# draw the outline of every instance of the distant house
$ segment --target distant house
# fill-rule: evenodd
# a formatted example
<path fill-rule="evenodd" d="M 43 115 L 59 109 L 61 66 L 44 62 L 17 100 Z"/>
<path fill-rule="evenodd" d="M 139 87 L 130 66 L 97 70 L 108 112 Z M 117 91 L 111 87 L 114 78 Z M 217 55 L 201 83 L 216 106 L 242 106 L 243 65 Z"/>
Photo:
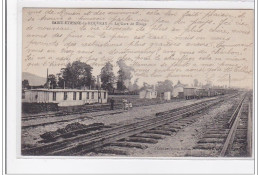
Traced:
<path fill-rule="evenodd" d="M 180 81 L 178 81 L 178 82 L 173 88 L 173 92 L 172 93 L 174 98 L 183 98 L 183 95 L 184 89 L 187 85 L 180 83 Z"/>
<path fill-rule="evenodd" d="M 57 103 L 59 107 L 60 106 L 74 106 L 87 104 L 98 103 L 107 103 L 108 93 L 107 91 L 103 90 L 89 90 L 69 89 L 32 89 L 30 90 L 25 90 L 25 94 L 24 97 L 23 102 L 30 103 Z"/>
<path fill-rule="evenodd" d="M 164 100 L 171 100 L 171 92 L 164 92 Z"/>
<path fill-rule="evenodd" d="M 151 99 L 157 98 L 157 91 L 156 91 L 152 89 L 145 89 L 147 90 L 143 90 L 139 92 L 139 98 L 144 99 L 142 98 Z"/>

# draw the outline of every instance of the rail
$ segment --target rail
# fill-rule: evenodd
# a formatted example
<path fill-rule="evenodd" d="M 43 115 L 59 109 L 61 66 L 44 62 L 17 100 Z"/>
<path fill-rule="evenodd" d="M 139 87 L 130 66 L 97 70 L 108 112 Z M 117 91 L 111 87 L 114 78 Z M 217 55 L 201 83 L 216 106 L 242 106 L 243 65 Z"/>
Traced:
<path fill-rule="evenodd" d="M 250 156 L 251 158 L 252 154 L 252 132 L 253 128 L 252 121 L 251 104 L 251 102 L 249 98 L 248 109 L 248 119 L 247 134 L 247 152 L 248 156 Z"/>
<path fill-rule="evenodd" d="M 243 102 L 245 98 L 245 95 L 240 102 L 237 108 L 236 109 L 228 122 L 229 127 L 230 129 L 228 135 L 226 139 L 223 147 L 221 151 L 219 156 L 222 157 L 224 157 L 226 155 L 227 151 L 231 146 L 233 143 L 236 131 L 238 126 L 241 113 L 242 112 Z"/>
<path fill-rule="evenodd" d="M 238 105 L 234 112 L 230 118 L 228 122 L 228 127 L 231 128 L 234 122 L 234 120 L 235 120 L 239 110 L 240 109 L 245 98 L 245 96 L 244 96 Z"/>

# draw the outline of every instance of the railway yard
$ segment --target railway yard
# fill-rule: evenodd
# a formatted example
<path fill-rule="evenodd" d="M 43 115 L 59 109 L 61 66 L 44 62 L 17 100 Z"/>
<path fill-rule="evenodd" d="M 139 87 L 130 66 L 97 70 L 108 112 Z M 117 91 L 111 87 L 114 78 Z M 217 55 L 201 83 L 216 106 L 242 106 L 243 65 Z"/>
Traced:
<path fill-rule="evenodd" d="M 54 112 L 34 114 L 23 114 L 21 119 L 22 125 L 21 150 L 21 154 L 25 156 L 107 156 L 150 157 L 252 157 L 252 133 L 253 129 L 252 100 L 252 92 L 239 91 L 238 92 L 212 97 L 198 99 L 161 101 L 153 99 L 149 100 L 141 100 L 132 96 L 123 97 L 130 99 L 133 104 L 133 108 L 128 110 L 123 110 L 120 98 L 115 97 L 115 106 L 114 110 L 110 110 L 109 104 L 91 106 L 77 110 L 73 109 Z"/>

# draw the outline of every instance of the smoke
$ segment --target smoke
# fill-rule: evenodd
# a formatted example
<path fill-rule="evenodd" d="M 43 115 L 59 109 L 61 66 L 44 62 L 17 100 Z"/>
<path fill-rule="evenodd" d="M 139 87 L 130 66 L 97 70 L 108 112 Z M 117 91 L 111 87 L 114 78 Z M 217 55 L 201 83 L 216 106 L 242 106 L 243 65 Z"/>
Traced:
<path fill-rule="evenodd" d="M 132 76 L 132 71 L 134 71 L 134 69 L 130 66 L 126 65 L 125 61 L 122 59 L 121 59 L 117 61 L 118 67 L 119 65 L 119 71 L 120 69 L 123 73 L 123 79 L 126 80 L 131 80 Z"/>

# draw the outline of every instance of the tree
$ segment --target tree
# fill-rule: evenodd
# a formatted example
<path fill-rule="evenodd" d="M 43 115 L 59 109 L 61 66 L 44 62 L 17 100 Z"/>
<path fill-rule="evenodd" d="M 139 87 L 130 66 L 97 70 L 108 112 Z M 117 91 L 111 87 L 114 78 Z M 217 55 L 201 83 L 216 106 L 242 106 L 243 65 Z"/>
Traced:
<path fill-rule="evenodd" d="M 61 74 L 62 70 L 61 68 L 61 72 L 56 74 L 58 78 L 56 79 L 58 79 L 57 84 L 58 87 L 60 88 L 64 88 L 65 82 L 63 77 L 62 76 L 62 72 Z"/>
<path fill-rule="evenodd" d="M 22 88 L 24 89 L 28 89 L 30 87 L 29 83 L 30 82 L 26 79 L 22 81 Z"/>
<path fill-rule="evenodd" d="M 107 62 L 103 68 L 102 67 L 100 76 L 101 80 L 101 84 L 102 82 L 101 86 L 102 88 L 109 91 L 110 92 L 112 92 L 114 88 L 113 85 L 115 80 L 115 76 L 113 72 L 113 65 L 111 63 Z"/>
<path fill-rule="evenodd" d="M 129 92 L 134 91 L 132 82 L 130 81 L 128 85 L 128 90 L 131 91 Z"/>
<path fill-rule="evenodd" d="M 126 86 L 124 84 L 124 73 L 121 69 L 120 71 L 119 69 L 118 74 L 117 89 L 120 90 L 125 90 L 126 88 Z"/>
<path fill-rule="evenodd" d="M 57 87 L 57 83 L 56 76 L 52 74 L 48 75 L 48 82 L 50 87 L 48 88 L 56 88 Z"/>
<path fill-rule="evenodd" d="M 117 63 L 119 67 L 118 75 L 117 88 L 119 90 L 124 90 L 129 87 L 126 87 L 126 82 L 128 82 L 129 83 L 132 77 L 132 71 L 135 70 L 131 67 L 126 65 L 125 61 L 122 59 L 121 59 L 117 61 Z M 128 83 L 127 86 L 129 85 Z"/>
<path fill-rule="evenodd" d="M 139 78 L 135 79 L 133 86 L 133 91 L 137 91 L 139 89 L 138 82 L 139 79 L 137 79 Z"/>
<path fill-rule="evenodd" d="M 151 85 L 145 82 L 143 82 L 143 86 L 139 89 L 141 90 L 152 89 L 153 87 L 153 85 Z"/>
<path fill-rule="evenodd" d="M 90 89 L 95 89 L 93 88 L 98 89 L 96 81 L 97 82 L 96 78 L 95 77 L 95 76 L 92 76 L 90 84 Z"/>
<path fill-rule="evenodd" d="M 158 93 L 169 92 L 169 91 L 172 92 L 173 88 L 173 82 L 169 80 L 164 80 L 166 81 L 159 81 L 157 84 L 156 89 Z"/>
<path fill-rule="evenodd" d="M 63 85 L 65 80 L 65 86 L 69 88 L 81 88 L 86 86 L 90 88 L 90 87 L 94 87 L 93 82 L 92 70 L 93 68 L 89 65 L 85 63 L 78 61 L 74 61 L 72 64 L 70 63 L 67 64 L 66 68 L 62 68 L 60 73 L 59 82 L 58 81 L 59 86 L 62 86 L 62 83 Z"/>
<path fill-rule="evenodd" d="M 126 88 L 124 85 L 124 72 L 121 70 L 119 70 L 118 73 L 117 88 L 119 90 L 125 90 Z"/>

